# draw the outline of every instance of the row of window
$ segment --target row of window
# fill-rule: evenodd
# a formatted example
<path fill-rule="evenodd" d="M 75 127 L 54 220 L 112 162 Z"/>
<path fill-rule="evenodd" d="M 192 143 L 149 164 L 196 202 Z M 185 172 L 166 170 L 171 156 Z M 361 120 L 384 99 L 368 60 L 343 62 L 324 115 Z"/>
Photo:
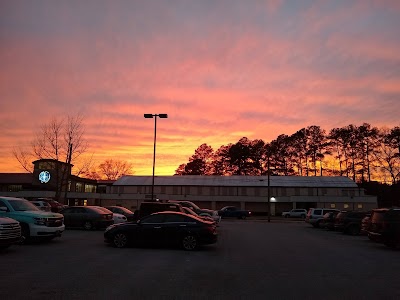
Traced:
<path fill-rule="evenodd" d="M 264 187 L 259 188 L 251 187 L 237 187 L 191 186 L 174 186 L 170 187 L 164 186 L 155 186 L 154 191 L 155 194 L 164 194 L 187 195 L 226 196 L 267 196 L 268 188 Z M 321 196 L 328 195 L 328 188 L 283 188 L 270 187 L 270 194 L 278 197 L 295 196 Z M 151 186 L 112 186 L 111 193 L 119 193 L 146 194 L 151 193 Z M 330 195 L 339 196 L 355 196 L 355 190 L 335 190 L 331 190 Z M 293 194 L 287 192 L 290 190 Z"/>
<path fill-rule="evenodd" d="M 343 209 L 354 209 L 353 204 L 344 203 L 343 205 Z M 335 209 L 341 209 L 338 204 L 332 203 L 330 204 L 330 208 Z M 363 204 L 359 203 L 358 203 L 356 207 L 357 209 L 361 209 L 363 208 Z"/>

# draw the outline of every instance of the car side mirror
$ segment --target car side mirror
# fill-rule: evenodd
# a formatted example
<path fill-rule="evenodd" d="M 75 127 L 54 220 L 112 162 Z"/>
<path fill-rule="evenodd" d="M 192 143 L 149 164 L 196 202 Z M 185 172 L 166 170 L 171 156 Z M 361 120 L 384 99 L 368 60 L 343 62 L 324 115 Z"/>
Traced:
<path fill-rule="evenodd" d="M 0 211 L 6 212 L 9 210 L 5 207 L 0 207 Z"/>

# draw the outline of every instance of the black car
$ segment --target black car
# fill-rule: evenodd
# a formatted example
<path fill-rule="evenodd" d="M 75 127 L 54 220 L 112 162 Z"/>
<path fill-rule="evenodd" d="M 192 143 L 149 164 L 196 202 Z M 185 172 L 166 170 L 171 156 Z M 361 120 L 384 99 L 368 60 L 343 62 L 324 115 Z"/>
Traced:
<path fill-rule="evenodd" d="M 195 250 L 199 245 L 216 243 L 217 237 L 216 226 L 211 222 L 205 221 L 199 218 L 179 212 L 166 211 L 152 214 L 137 221 L 117 224 L 111 226 L 107 228 L 104 234 L 105 242 L 113 245 L 114 247 L 121 248 L 131 245 L 138 246 L 146 245 L 155 246 L 179 246 L 186 250 Z"/>
<path fill-rule="evenodd" d="M 66 227 L 74 227 L 83 228 L 89 230 L 100 228 L 105 228 L 114 223 L 113 216 L 112 212 L 108 212 L 103 210 L 96 207 L 86 206 L 72 206 L 60 211 L 64 216 L 64 223 Z"/>
<path fill-rule="evenodd" d="M 341 211 L 336 217 L 334 227 L 335 225 L 335 230 L 340 231 L 347 234 L 354 235 L 359 235 L 361 231 L 361 223 L 363 219 L 367 214 L 367 212 L 357 211 Z"/>
<path fill-rule="evenodd" d="M 135 217 L 134 212 L 124 207 L 118 206 L 108 206 L 104 207 L 106 208 L 111 211 L 111 212 L 120 214 L 124 215 L 127 219 L 127 221 L 134 221 L 135 219 Z"/>
<path fill-rule="evenodd" d="M 234 217 L 233 218 L 245 219 L 250 216 L 251 216 L 251 212 L 247 210 L 242 210 L 234 206 L 227 206 L 218 211 L 218 215 L 224 218 Z"/>

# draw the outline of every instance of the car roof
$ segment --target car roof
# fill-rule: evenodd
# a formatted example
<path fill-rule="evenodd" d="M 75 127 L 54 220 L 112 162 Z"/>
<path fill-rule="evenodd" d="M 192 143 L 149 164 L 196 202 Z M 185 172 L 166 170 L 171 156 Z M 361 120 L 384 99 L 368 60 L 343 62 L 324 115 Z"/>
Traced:
<path fill-rule="evenodd" d="M 163 211 L 161 212 L 157 212 L 150 215 L 149 216 L 153 215 L 166 214 L 170 214 L 181 215 L 183 216 L 192 218 L 203 223 L 211 223 L 209 222 L 204 220 L 193 215 L 181 212 L 171 211 Z"/>

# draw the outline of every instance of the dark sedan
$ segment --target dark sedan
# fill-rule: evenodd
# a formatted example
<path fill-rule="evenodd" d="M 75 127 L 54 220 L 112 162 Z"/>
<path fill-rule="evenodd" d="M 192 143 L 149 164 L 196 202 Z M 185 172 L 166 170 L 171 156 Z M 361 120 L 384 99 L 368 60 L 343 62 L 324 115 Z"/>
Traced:
<path fill-rule="evenodd" d="M 136 222 L 131 222 L 116 224 L 107 228 L 104 234 L 105 242 L 111 244 L 116 247 L 121 248 L 131 245 L 138 246 L 144 245 L 157 246 L 179 246 L 186 250 L 195 250 L 199 245 L 216 243 L 217 237 L 216 226 L 211 222 L 205 221 L 197 217 L 178 212 L 165 211 L 152 214 L 141 219 Z"/>
<path fill-rule="evenodd" d="M 100 228 L 105 228 L 114 223 L 113 218 L 113 213 L 104 211 L 96 207 L 86 206 L 73 206 L 65 209 L 60 212 L 64 215 L 64 222 L 66 227 L 74 227 L 83 228 L 89 230 Z"/>
<path fill-rule="evenodd" d="M 227 207 L 223 207 L 222 209 L 218 211 L 218 215 L 222 217 L 223 218 L 233 217 L 234 218 L 245 219 L 250 216 L 251 216 L 251 212 L 247 210 L 242 210 L 234 206 L 225 206 Z"/>
<path fill-rule="evenodd" d="M 118 206 L 107 206 L 104 208 L 106 208 L 114 213 L 122 214 L 123 215 L 127 218 L 127 221 L 134 221 L 135 219 L 135 217 L 134 212 L 124 207 Z"/>

